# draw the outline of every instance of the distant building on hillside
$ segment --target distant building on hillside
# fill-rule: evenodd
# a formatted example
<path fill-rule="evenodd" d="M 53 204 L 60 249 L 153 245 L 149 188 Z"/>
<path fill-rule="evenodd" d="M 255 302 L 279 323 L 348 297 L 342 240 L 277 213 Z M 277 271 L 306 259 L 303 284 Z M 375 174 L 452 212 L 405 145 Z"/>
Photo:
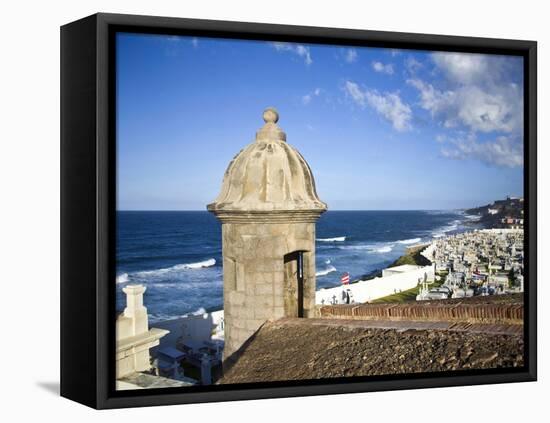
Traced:
<path fill-rule="evenodd" d="M 512 217 L 510 216 L 506 216 L 506 217 L 501 219 L 501 222 L 505 228 L 514 229 L 523 229 L 524 222 L 523 218 Z"/>

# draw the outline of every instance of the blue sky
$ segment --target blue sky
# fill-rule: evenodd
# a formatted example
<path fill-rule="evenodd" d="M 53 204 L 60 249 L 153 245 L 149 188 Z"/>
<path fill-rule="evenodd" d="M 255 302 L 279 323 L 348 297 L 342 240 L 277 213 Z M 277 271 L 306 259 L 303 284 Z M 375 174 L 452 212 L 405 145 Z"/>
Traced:
<path fill-rule="evenodd" d="M 287 141 L 301 152 L 312 168 L 320 197 L 332 210 L 369 209 L 447 209 L 477 206 L 511 195 L 523 196 L 523 62 L 519 57 L 353 47 L 131 34 L 117 34 L 117 92 L 118 210 L 203 210 L 218 194 L 226 167 L 237 152 L 255 139 L 255 133 L 262 125 L 262 111 L 269 106 L 277 107 L 280 115 L 279 124 L 287 134 Z"/>

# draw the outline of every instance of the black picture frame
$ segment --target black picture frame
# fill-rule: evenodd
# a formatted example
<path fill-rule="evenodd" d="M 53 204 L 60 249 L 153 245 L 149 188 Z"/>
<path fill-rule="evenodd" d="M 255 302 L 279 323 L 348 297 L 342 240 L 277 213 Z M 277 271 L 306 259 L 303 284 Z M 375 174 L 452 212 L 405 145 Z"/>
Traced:
<path fill-rule="evenodd" d="M 537 44 L 533 41 L 525 41 L 281 25 L 111 14 L 99 13 L 68 24 L 61 28 L 61 396 L 98 409 L 344 393 L 532 381 L 537 377 L 536 308 L 537 302 L 537 158 L 536 153 L 537 123 Z M 524 59 L 524 155 L 525 237 L 526 271 L 524 338 L 525 342 L 525 367 L 518 369 L 501 369 L 337 379 L 293 382 L 180 388 L 169 388 L 118 392 L 114 390 L 115 294 L 112 282 L 115 278 L 116 133 L 115 128 L 115 35 L 117 31 L 187 35 L 244 39 L 432 50 L 521 55 Z"/>

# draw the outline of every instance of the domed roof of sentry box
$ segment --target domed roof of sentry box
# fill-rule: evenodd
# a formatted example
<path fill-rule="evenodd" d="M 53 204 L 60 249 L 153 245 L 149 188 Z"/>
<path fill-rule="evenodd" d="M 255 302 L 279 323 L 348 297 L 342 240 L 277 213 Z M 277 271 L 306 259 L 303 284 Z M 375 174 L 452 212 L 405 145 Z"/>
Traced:
<path fill-rule="evenodd" d="M 238 153 L 230 163 L 225 173 L 220 194 L 215 201 L 207 206 L 208 210 L 218 215 L 237 213 L 261 213 L 289 211 L 306 212 L 312 212 L 318 216 L 327 209 L 327 205 L 319 199 L 316 191 L 314 178 L 311 170 L 305 160 L 298 151 L 286 142 L 286 135 L 277 124 L 279 116 L 275 108 L 267 108 L 263 114 L 265 125 L 256 133 L 256 140 Z"/>

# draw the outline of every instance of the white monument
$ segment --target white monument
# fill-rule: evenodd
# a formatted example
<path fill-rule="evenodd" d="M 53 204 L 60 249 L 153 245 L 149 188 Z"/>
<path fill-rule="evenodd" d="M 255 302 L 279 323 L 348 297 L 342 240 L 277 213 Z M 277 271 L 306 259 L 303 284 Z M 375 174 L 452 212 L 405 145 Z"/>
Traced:
<path fill-rule="evenodd" d="M 128 285 L 122 289 L 126 295 L 127 301 L 127 305 L 123 313 L 117 318 L 116 325 L 116 378 L 119 379 L 134 373 L 146 371 L 151 369 L 149 349 L 160 344 L 158 340 L 170 332 L 170 331 L 156 328 L 149 329 L 148 322 L 147 310 L 143 305 L 143 295 L 146 289 L 143 285 Z"/>

